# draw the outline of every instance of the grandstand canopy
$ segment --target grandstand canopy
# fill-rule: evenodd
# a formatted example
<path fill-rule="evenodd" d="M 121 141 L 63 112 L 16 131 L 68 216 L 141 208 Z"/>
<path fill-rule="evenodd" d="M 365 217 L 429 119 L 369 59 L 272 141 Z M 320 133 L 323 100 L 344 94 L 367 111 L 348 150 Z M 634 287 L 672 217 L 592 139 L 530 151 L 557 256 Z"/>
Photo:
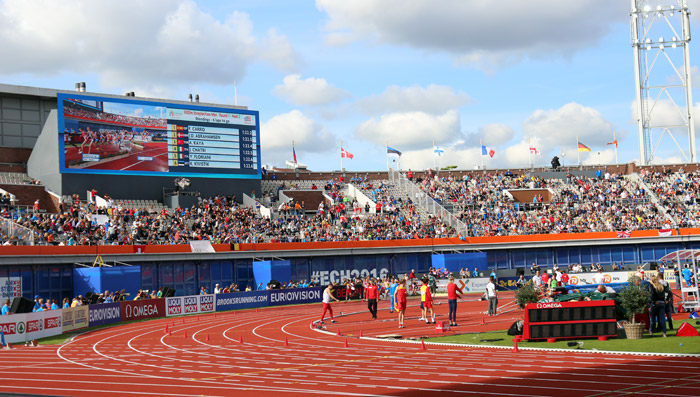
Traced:
<path fill-rule="evenodd" d="M 669 253 L 660 258 L 659 261 L 678 261 L 676 260 L 685 261 L 689 261 L 693 258 L 697 259 L 700 255 L 700 250 L 684 249 L 686 250 L 680 250 Z"/>

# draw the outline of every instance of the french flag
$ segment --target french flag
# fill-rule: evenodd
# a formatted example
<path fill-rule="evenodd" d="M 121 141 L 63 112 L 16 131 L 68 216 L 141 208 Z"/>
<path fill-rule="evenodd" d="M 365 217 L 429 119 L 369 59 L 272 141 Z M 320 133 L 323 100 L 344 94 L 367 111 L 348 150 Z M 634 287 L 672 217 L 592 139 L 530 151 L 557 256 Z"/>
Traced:
<path fill-rule="evenodd" d="M 482 146 L 482 155 L 489 155 L 492 159 L 495 153 L 495 151 L 494 150 L 483 145 Z"/>

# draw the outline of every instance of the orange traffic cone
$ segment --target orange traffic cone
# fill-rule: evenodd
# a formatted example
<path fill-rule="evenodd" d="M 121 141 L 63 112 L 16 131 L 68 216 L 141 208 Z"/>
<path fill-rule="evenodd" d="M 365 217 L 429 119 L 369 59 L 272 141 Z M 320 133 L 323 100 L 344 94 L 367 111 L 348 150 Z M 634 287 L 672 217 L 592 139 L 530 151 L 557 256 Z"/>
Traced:
<path fill-rule="evenodd" d="M 346 348 L 350 347 L 348 346 L 348 342 L 347 338 L 345 338 L 344 347 Z"/>
<path fill-rule="evenodd" d="M 169 329 L 168 325 L 166 323 L 165 328 L 165 333 L 168 333 Z"/>
<path fill-rule="evenodd" d="M 239 337 L 239 343 L 242 344 L 243 342 L 242 333 Z"/>
<path fill-rule="evenodd" d="M 183 338 L 185 339 L 189 338 L 188 337 L 186 330 L 185 330 L 183 334 Z"/>
<path fill-rule="evenodd" d="M 183 316 L 181 319 L 181 323 L 184 324 L 185 324 L 185 320 Z"/>
<path fill-rule="evenodd" d="M 362 338 L 363 337 L 363 333 L 361 329 L 360 332 L 359 337 Z"/>
<path fill-rule="evenodd" d="M 256 308 L 256 313 L 258 313 L 258 308 Z"/>
<path fill-rule="evenodd" d="M 210 337 L 208 332 L 206 335 L 205 341 L 208 342 L 210 341 Z"/>
<path fill-rule="evenodd" d="M 236 312 L 234 310 L 233 315 L 236 316 Z"/>
<path fill-rule="evenodd" d="M 338 327 L 336 336 L 341 336 L 341 334 L 339 329 Z"/>
<path fill-rule="evenodd" d="M 519 352 L 517 339 L 513 339 L 514 344 L 514 348 L 513 352 L 516 353 L 518 353 Z"/>
<path fill-rule="evenodd" d="M 200 316 L 198 315 L 196 319 L 196 321 L 199 321 L 200 320 Z"/>
<path fill-rule="evenodd" d="M 171 331 L 172 330 L 168 329 L 167 334 L 169 336 L 171 336 Z"/>
<path fill-rule="evenodd" d="M 213 317 L 216 318 L 216 313 L 215 314 L 214 312 Z"/>
<path fill-rule="evenodd" d="M 423 340 L 421 340 L 421 346 L 420 350 L 424 351 L 427 350 L 425 344 Z"/>
<path fill-rule="evenodd" d="M 483 316 L 481 322 L 480 326 L 481 325 L 486 325 L 485 319 Z"/>
<path fill-rule="evenodd" d="M 284 346 L 289 346 L 288 341 L 288 339 L 285 335 Z"/>

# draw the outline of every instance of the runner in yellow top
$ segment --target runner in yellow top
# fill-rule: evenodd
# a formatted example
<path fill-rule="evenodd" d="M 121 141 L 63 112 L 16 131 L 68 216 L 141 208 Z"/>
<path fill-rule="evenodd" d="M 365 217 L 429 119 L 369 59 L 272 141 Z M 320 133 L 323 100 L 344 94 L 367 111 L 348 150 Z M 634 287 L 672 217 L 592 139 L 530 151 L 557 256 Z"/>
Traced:
<path fill-rule="evenodd" d="M 426 309 L 424 306 L 425 301 L 426 297 L 426 289 L 430 287 L 427 286 L 427 278 L 423 283 L 420 288 L 421 302 L 420 306 L 421 308 L 421 318 L 418 319 L 421 321 L 427 321 Z"/>

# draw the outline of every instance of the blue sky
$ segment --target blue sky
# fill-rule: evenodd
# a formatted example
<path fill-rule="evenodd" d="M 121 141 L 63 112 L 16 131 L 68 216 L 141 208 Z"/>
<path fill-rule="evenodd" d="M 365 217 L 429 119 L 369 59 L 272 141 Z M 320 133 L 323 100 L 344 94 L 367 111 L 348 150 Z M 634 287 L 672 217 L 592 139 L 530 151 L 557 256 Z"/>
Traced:
<path fill-rule="evenodd" d="M 577 163 L 576 136 L 593 151 L 580 154 L 583 164 L 614 163 L 613 130 L 618 134 L 620 164 L 639 159 L 638 137 L 633 119 L 634 89 L 633 52 L 630 43 L 630 1 L 487 0 L 358 0 L 212 1 L 165 0 L 102 2 L 86 0 L 48 1 L 1 0 L 0 11 L 0 57 L 0 78 L 2 83 L 72 90 L 76 81 L 86 81 L 89 92 L 117 94 L 134 91 L 138 97 L 186 99 L 188 93 L 199 94 L 202 102 L 233 104 L 235 79 L 239 104 L 261 112 L 262 163 L 279 166 L 292 157 L 292 139 L 299 160 L 314 170 L 340 169 L 340 144 L 355 157 L 342 163 L 348 171 L 386 169 L 386 143 L 402 151 L 401 168 L 421 169 L 434 166 L 433 141 L 445 151 L 436 164 L 470 170 L 483 162 L 487 168 L 527 167 L 529 140 L 543 155 L 531 158 L 535 165 L 548 165 L 552 156 L 563 154 L 565 164 Z M 653 161 L 661 164 L 686 161 L 670 137 L 662 136 Z M 691 0 L 691 31 L 696 32 L 700 2 Z M 691 41 L 691 73 L 696 76 L 698 51 Z M 497 152 L 493 158 L 481 157 L 480 141 Z M 661 81 L 670 81 L 672 69 L 657 69 Z M 674 135 L 687 153 L 687 135 Z M 650 5 L 677 3 L 663 0 Z M 659 112 L 673 112 L 660 106 Z"/>

